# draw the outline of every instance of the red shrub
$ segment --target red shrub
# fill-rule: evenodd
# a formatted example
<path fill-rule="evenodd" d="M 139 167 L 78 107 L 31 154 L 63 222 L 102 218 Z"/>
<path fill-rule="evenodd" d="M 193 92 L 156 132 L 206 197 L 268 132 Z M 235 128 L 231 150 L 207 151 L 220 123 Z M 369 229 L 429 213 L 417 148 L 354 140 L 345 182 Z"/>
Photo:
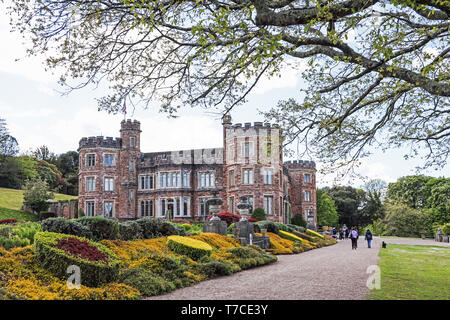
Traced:
<path fill-rule="evenodd" d="M 218 214 L 218 216 L 222 221 L 226 221 L 228 226 L 233 223 L 236 222 L 238 222 L 241 218 L 241 216 L 240 215 L 229 212 L 223 211 Z M 214 215 L 210 215 L 207 219 L 208 222 L 213 216 Z"/>
<path fill-rule="evenodd" d="M 69 254 L 73 256 L 77 257 L 91 261 L 98 261 L 108 263 L 108 256 L 104 253 L 100 252 L 96 247 L 92 246 L 86 241 L 81 241 L 75 238 L 61 238 L 55 246 L 56 247 L 63 250 Z"/>
<path fill-rule="evenodd" d="M 0 220 L 0 224 L 8 224 L 15 223 L 18 221 L 15 219 L 2 219 L 4 220 Z"/>
<path fill-rule="evenodd" d="M 255 218 L 248 218 L 248 221 L 251 222 L 258 222 L 259 220 Z"/>

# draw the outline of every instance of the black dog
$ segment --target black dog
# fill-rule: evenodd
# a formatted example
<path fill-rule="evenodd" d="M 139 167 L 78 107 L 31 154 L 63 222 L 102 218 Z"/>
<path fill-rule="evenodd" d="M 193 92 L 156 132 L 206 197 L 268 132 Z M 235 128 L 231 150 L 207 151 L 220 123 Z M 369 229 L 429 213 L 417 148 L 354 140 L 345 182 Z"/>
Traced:
<path fill-rule="evenodd" d="M 382 248 L 386 248 L 386 244 L 387 245 L 383 240 L 382 244 Z"/>

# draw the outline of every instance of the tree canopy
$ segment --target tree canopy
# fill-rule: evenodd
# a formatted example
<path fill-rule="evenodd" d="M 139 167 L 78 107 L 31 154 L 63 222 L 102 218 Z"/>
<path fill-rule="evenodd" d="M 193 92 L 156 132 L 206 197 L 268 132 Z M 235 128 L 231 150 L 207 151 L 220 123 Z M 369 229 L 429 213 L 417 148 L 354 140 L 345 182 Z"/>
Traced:
<path fill-rule="evenodd" d="M 62 71 L 61 82 L 71 89 L 106 80 L 110 85 L 110 93 L 99 99 L 99 108 L 117 113 L 126 95 L 147 105 L 158 99 L 162 110 L 172 115 L 183 105 L 218 108 L 224 115 L 237 105 L 245 103 L 247 96 L 264 75 L 275 76 L 290 62 L 292 68 L 307 65 L 303 75 L 308 85 L 299 101 L 295 97 L 279 102 L 278 106 L 265 114 L 266 118 L 277 122 L 285 129 L 285 144 L 295 140 L 305 143 L 304 152 L 331 163 L 353 161 L 366 155 L 371 147 L 388 148 L 409 144 L 411 157 L 425 150 L 424 166 L 444 166 L 450 151 L 449 100 L 450 93 L 449 60 L 449 29 L 450 3 L 445 0 L 225 0 L 218 1 L 137 0 L 16 0 L 11 7 L 13 22 L 17 29 L 32 37 L 31 54 L 46 53 L 48 66 Z"/>

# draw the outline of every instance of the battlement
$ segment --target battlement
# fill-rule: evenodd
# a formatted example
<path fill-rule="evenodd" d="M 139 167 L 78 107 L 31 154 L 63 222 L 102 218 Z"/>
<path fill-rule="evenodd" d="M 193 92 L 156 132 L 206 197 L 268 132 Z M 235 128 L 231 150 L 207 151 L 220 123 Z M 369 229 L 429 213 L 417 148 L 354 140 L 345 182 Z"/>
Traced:
<path fill-rule="evenodd" d="M 121 129 L 120 131 L 126 130 L 130 130 L 137 131 L 141 132 L 140 127 L 140 122 L 136 120 L 127 119 L 126 121 L 124 120 L 121 121 Z"/>
<path fill-rule="evenodd" d="M 83 137 L 79 142 L 79 150 L 85 148 L 121 148 L 122 140 L 121 138 L 106 137 L 106 138 L 102 136 L 95 136 L 93 137 Z"/>
<path fill-rule="evenodd" d="M 316 165 L 314 161 L 302 160 L 294 160 L 292 161 L 285 161 L 284 164 L 288 169 L 315 169 L 316 167 Z"/>
<path fill-rule="evenodd" d="M 246 130 L 252 128 L 259 128 L 264 129 L 262 128 L 269 129 L 279 129 L 279 125 L 278 124 L 274 124 L 259 122 L 254 122 L 252 127 L 252 123 L 248 122 L 249 123 L 244 123 L 242 126 L 242 123 L 238 123 L 231 125 L 231 128 L 237 129 L 241 129 Z"/>

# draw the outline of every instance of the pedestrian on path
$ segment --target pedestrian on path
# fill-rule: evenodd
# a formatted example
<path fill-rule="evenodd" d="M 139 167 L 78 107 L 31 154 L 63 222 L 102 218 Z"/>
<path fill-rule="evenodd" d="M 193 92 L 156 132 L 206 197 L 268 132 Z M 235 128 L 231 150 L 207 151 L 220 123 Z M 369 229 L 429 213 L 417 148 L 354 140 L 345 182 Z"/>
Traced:
<path fill-rule="evenodd" d="M 345 230 L 345 239 L 348 239 L 349 237 L 349 230 L 347 227 Z"/>
<path fill-rule="evenodd" d="M 343 228 L 340 228 L 339 235 L 339 240 L 343 240 L 344 238 L 344 232 Z"/>
<path fill-rule="evenodd" d="M 368 246 L 368 248 L 371 248 L 371 244 L 373 237 L 373 236 L 370 230 L 368 228 L 365 235 L 365 240 L 367 240 Z"/>
<path fill-rule="evenodd" d="M 349 234 L 352 244 L 352 250 L 355 249 L 356 251 L 357 247 L 357 241 L 359 236 L 357 231 L 355 227 L 353 227 L 350 232 Z"/>

